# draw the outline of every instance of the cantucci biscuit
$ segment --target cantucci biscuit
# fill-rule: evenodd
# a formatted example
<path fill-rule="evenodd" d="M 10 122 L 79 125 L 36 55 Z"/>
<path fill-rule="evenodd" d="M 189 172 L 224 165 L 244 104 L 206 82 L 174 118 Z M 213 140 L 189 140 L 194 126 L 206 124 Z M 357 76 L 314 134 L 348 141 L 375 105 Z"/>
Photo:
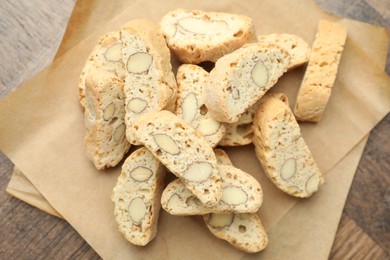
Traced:
<path fill-rule="evenodd" d="M 309 197 L 318 190 L 319 186 L 324 180 L 317 165 L 314 160 L 310 151 L 301 135 L 299 126 L 292 112 L 287 104 L 278 98 L 271 96 L 267 96 L 261 103 L 255 115 L 254 122 L 254 137 L 253 142 L 255 146 L 255 151 L 264 171 L 270 180 L 279 188 L 283 191 L 293 196 L 300 197 Z"/>
<path fill-rule="evenodd" d="M 224 136 L 221 140 L 218 145 L 225 146 L 239 146 L 246 145 L 252 143 L 253 139 L 253 119 L 256 112 L 262 99 L 260 99 L 256 104 L 249 108 L 240 118 L 236 123 L 226 124 L 226 132 Z M 288 100 L 286 95 L 282 93 L 271 93 L 280 99 L 288 105 Z M 265 95 L 269 95 L 268 93 Z"/>
<path fill-rule="evenodd" d="M 86 131 L 85 140 L 85 146 L 86 154 L 93 162 L 97 169 L 102 169 L 115 166 L 121 161 L 123 157 L 129 150 L 130 146 L 125 137 L 125 125 L 124 121 L 125 113 L 125 99 L 123 91 L 123 82 L 111 73 L 104 70 L 96 69 L 92 69 L 86 74 L 85 95 L 85 109 L 84 114 Z"/>
<path fill-rule="evenodd" d="M 300 121 L 318 122 L 320 121 L 331 94 L 331 91 L 335 81 L 341 56 L 347 36 L 346 28 L 342 25 L 337 23 L 324 20 L 320 20 L 316 36 L 312 47 L 312 51 L 306 71 L 297 96 L 294 111 L 296 118 Z"/>
<path fill-rule="evenodd" d="M 119 230 L 129 242 L 136 245 L 143 246 L 147 244 L 156 236 L 157 230 L 157 225 L 159 213 L 161 207 L 160 200 L 164 185 L 165 167 L 149 152 L 147 148 L 143 147 L 132 153 L 124 162 L 121 173 L 113 190 L 111 198 L 115 205 L 114 213 Z"/>
<path fill-rule="evenodd" d="M 125 65 L 125 85 L 124 90 L 126 98 L 126 115 L 125 120 L 127 128 L 126 136 L 130 143 L 135 144 L 139 144 L 133 137 L 131 133 L 132 124 L 135 119 L 141 115 L 151 112 L 156 112 L 174 106 L 176 99 L 176 82 L 170 61 L 170 53 L 163 37 L 160 33 L 158 25 L 146 20 L 133 20 L 125 24 L 121 29 L 121 39 L 123 43 L 122 50 L 122 60 Z"/>
<path fill-rule="evenodd" d="M 263 42 L 248 44 L 233 52 L 224 56 L 216 62 L 214 69 L 210 72 L 207 87 L 207 95 L 206 104 L 212 116 L 217 120 L 221 122 L 233 123 L 238 121 L 241 115 L 253 105 L 272 87 L 288 68 L 290 59 L 287 53 L 283 49 L 276 45 Z"/>
<path fill-rule="evenodd" d="M 258 42 L 266 42 L 278 45 L 279 46 L 289 53 L 290 57 L 290 62 L 287 70 L 291 70 L 304 64 L 308 62 L 310 54 L 311 48 L 303 39 L 296 35 L 292 34 L 270 34 L 266 35 L 258 35 Z"/>
<path fill-rule="evenodd" d="M 168 111 L 159 111 L 161 112 L 149 113 L 140 117 L 134 122 L 133 129 L 134 136 L 138 141 L 146 146 L 170 171 L 181 179 L 186 188 L 196 196 L 201 202 L 207 206 L 211 206 L 218 203 L 221 197 L 222 192 L 221 187 L 221 180 L 216 158 L 212 148 L 207 142 L 202 134 L 180 118 Z"/>
<path fill-rule="evenodd" d="M 255 253 L 264 249 L 268 243 L 268 237 L 264 228 L 258 215 L 254 213 L 247 213 L 235 214 L 231 213 L 223 214 L 212 213 L 203 216 L 206 225 L 212 234 L 221 239 L 225 240 L 238 249 L 248 253 Z"/>
<path fill-rule="evenodd" d="M 262 203 L 263 197 L 262 189 L 258 181 L 252 176 L 239 169 L 229 165 L 220 165 L 219 168 L 220 169 L 222 193 L 221 199 L 217 205 L 210 207 L 204 205 L 186 187 L 180 179 L 177 179 L 168 184 L 168 186 L 164 189 L 161 200 L 161 203 L 164 210 L 173 215 L 202 215 L 210 213 L 253 213 L 258 211 Z"/>
<path fill-rule="evenodd" d="M 196 65 L 184 64 L 179 67 L 177 74 L 177 80 L 178 92 L 176 110 L 175 112 L 177 116 L 181 118 L 203 134 L 208 142 L 213 147 L 217 145 L 225 133 L 225 126 L 213 118 L 208 111 L 206 104 L 205 106 L 206 91 L 205 86 L 208 75 L 207 71 Z"/>
<path fill-rule="evenodd" d="M 218 12 L 206 12 L 198 10 L 191 10 L 177 9 L 166 14 L 160 22 L 160 26 L 169 47 L 183 63 L 197 64 L 206 61 L 210 61 L 214 62 L 224 55 L 233 51 L 247 43 L 256 41 L 255 31 L 253 25 L 252 20 L 248 17 L 240 15 Z"/>
<path fill-rule="evenodd" d="M 124 74 L 125 72 L 121 57 L 121 53 L 122 43 L 120 39 L 120 35 L 119 31 L 114 31 L 106 34 L 99 39 L 98 43 L 92 51 L 87 60 L 80 75 L 79 82 L 79 96 L 80 102 L 83 107 L 85 106 L 85 83 L 87 74 L 89 70 L 98 69 L 104 70 L 113 73 L 118 79 L 124 80 Z"/>

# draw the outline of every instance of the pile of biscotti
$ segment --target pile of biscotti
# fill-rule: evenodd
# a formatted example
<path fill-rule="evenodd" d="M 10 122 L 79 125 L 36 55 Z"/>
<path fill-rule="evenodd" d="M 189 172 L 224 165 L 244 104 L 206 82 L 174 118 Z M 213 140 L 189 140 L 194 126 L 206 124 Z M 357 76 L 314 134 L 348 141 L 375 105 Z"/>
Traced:
<path fill-rule="evenodd" d="M 259 182 L 251 175 L 233 166 L 226 153 L 215 146 L 238 146 L 254 143 L 256 154 L 267 176 L 281 190 L 295 197 L 309 197 L 318 190 L 323 178 L 302 136 L 296 120 L 318 122 L 325 109 L 337 73 L 337 69 L 346 38 L 346 29 L 335 22 L 320 21 L 312 48 L 297 35 L 285 34 L 256 35 L 252 20 L 245 16 L 225 13 L 194 11 L 180 9 L 167 13 L 158 25 L 147 20 L 133 20 L 122 26 L 120 30 L 108 33 L 101 38 L 89 57 L 80 76 L 79 89 L 80 102 L 84 109 L 86 131 L 85 140 L 86 154 L 98 170 L 118 165 L 127 154 L 131 145 L 143 145 L 126 158 L 111 198 L 115 205 L 115 217 L 120 231 L 129 242 L 142 246 L 148 244 L 156 235 L 159 212 L 161 207 L 170 214 L 179 216 L 202 215 L 206 226 L 215 236 L 246 252 L 259 252 L 267 246 L 268 238 L 257 213 L 262 203 L 263 193 Z M 267 93 L 284 73 L 307 63 L 307 67 L 293 112 L 289 108 L 287 97 L 282 93 Z M 182 63 L 175 76 L 172 71 L 171 51 Z M 165 187 L 164 178 L 168 171 L 178 177 Z M 197 65 L 205 61 L 216 63 L 210 72 Z"/>

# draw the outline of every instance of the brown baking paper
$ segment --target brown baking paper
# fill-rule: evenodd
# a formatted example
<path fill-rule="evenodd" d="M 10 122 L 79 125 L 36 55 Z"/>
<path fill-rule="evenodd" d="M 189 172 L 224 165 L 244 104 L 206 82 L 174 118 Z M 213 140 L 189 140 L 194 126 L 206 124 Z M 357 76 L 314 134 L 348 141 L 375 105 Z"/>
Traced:
<path fill-rule="evenodd" d="M 113 206 L 109 198 L 119 172 L 119 167 L 103 173 L 96 171 L 85 157 L 82 146 L 82 141 L 84 132 L 82 111 L 78 104 L 76 87 L 79 73 L 86 58 L 96 42 L 98 37 L 109 30 L 116 29 L 127 20 L 138 17 L 148 18 L 156 22 L 168 11 L 177 7 L 195 8 L 240 13 L 253 17 L 258 33 L 285 32 L 298 34 L 311 43 L 314 37 L 318 18 L 337 20 L 335 17 L 321 13 L 312 2 L 289 3 L 287 0 L 276 3 L 230 3 L 212 4 L 200 1 L 195 4 L 184 2 L 179 5 L 168 0 L 163 6 L 150 2 L 146 3 L 136 2 L 123 13 L 89 37 L 20 89 L 1 102 L 1 129 L 0 146 L 53 206 L 91 245 L 104 258 L 131 256 L 146 257 L 150 256 L 169 257 L 216 257 L 227 254 L 233 258 L 244 256 L 241 252 L 234 249 L 227 244 L 212 237 L 202 223 L 199 218 L 174 217 L 162 212 L 159 225 L 159 235 L 151 244 L 144 248 L 136 248 L 122 238 L 117 230 L 113 215 Z M 303 135 L 324 173 L 333 168 L 336 164 L 389 110 L 389 78 L 382 72 L 387 43 L 387 37 L 384 29 L 346 20 L 342 20 L 352 32 L 347 42 L 346 49 L 341 62 L 339 76 L 323 121 L 316 125 L 302 124 Z M 286 214 L 292 213 L 298 200 L 289 197 L 276 190 L 262 174 L 259 164 L 254 156 L 252 147 L 228 149 L 236 165 L 252 174 L 260 180 L 266 194 L 264 204 L 259 211 L 265 226 L 272 233 Z M 287 92 L 292 103 L 303 73 L 302 69 L 285 75 L 276 88 Z M 359 36 L 368 33 L 374 36 L 369 44 Z M 306 210 L 301 210 L 297 214 L 307 218 Z M 322 191 L 315 196 L 321 197 L 326 195 Z M 372 52 L 370 46 L 376 46 L 376 52 Z M 294 236 L 300 236 L 296 227 Z M 306 17 L 305 21 L 300 21 L 299 17 Z M 283 237 L 284 241 L 289 241 L 287 237 Z M 280 241 L 274 238 L 272 243 Z M 343 186 L 336 182 L 336 187 Z M 268 10 L 261 13 L 257 10 Z M 277 21 L 272 17 L 280 17 Z"/>

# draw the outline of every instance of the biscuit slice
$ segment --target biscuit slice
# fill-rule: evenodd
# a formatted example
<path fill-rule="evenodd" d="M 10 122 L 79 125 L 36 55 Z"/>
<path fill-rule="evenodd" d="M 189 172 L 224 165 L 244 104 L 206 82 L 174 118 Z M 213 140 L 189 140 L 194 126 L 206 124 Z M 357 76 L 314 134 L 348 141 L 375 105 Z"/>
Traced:
<path fill-rule="evenodd" d="M 159 213 L 161 207 L 160 200 L 164 185 L 164 178 L 166 170 L 164 166 L 149 152 L 147 148 L 143 147 L 135 151 L 127 158 L 122 166 L 122 171 L 113 190 L 111 198 L 115 205 L 114 212 L 119 231 L 123 234 L 126 239 L 134 245 L 143 246 L 147 244 L 156 236 Z"/>
<path fill-rule="evenodd" d="M 198 10 L 191 10 L 177 9 L 166 14 L 162 19 L 160 23 L 161 30 L 166 40 L 169 47 L 176 55 L 178 59 L 184 63 L 197 64 L 206 61 L 210 61 L 214 62 L 226 54 L 235 50 L 247 43 L 256 42 L 255 32 L 252 20 L 248 16 L 218 12 L 206 12 Z"/>
<path fill-rule="evenodd" d="M 164 189 L 161 200 L 162 206 L 167 212 L 173 215 L 202 215 L 210 213 L 256 213 L 262 204 L 263 196 L 262 189 L 258 181 L 251 175 L 235 167 L 227 165 L 220 165 L 219 168 L 220 169 L 222 193 L 221 199 L 217 205 L 210 207 L 204 205 L 186 187 L 180 179 L 177 179 L 168 184 L 168 186 Z"/>
<path fill-rule="evenodd" d="M 260 35 L 257 37 L 259 42 L 266 42 L 278 45 L 279 46 L 289 53 L 290 57 L 290 62 L 288 68 L 289 71 L 304 64 L 308 62 L 310 55 L 311 48 L 303 39 L 296 35 L 292 34 L 287 34 L 276 34 Z"/>
<path fill-rule="evenodd" d="M 210 72 L 207 87 L 207 94 L 206 104 L 211 115 L 217 120 L 221 122 L 233 123 L 238 121 L 241 115 L 257 102 L 278 80 L 288 68 L 290 59 L 287 53 L 283 49 L 276 45 L 263 42 L 248 44 L 233 52 L 224 56 L 216 62 L 214 69 Z"/>
<path fill-rule="evenodd" d="M 347 31 L 345 27 L 337 23 L 324 20 L 320 20 L 316 36 L 314 41 L 310 58 L 305 74 L 298 93 L 294 109 L 294 113 L 298 121 L 318 122 L 320 121 L 331 94 L 331 91 L 335 81 L 339 64 L 347 35 Z"/>
<path fill-rule="evenodd" d="M 221 180 L 216 158 L 212 148 L 207 142 L 202 134 L 180 118 L 168 111 L 159 111 L 161 112 L 149 113 L 140 117 L 134 122 L 133 131 L 133 135 L 139 142 L 143 144 L 174 174 L 182 180 L 183 185 L 198 198 L 201 202 L 207 206 L 211 206 L 217 204 L 221 197 L 222 192 L 221 187 Z"/>
<path fill-rule="evenodd" d="M 254 213 L 245 213 L 237 214 L 229 213 L 225 214 L 211 213 L 203 216 L 205 222 L 210 232 L 218 238 L 228 242 L 238 249 L 248 253 L 255 253 L 263 250 L 268 245 L 268 237 L 264 228 L 258 215 Z"/>
<path fill-rule="evenodd" d="M 87 157 L 91 159 L 97 169 L 102 169 L 115 166 L 120 162 L 131 146 L 125 137 L 125 125 L 124 121 L 125 113 L 125 99 L 123 91 L 123 82 L 113 74 L 101 69 L 93 69 L 86 74 L 85 95 L 85 109 L 84 113 L 86 132 L 84 142 Z"/>
<path fill-rule="evenodd" d="M 309 197 L 318 190 L 319 186 L 323 181 L 323 178 L 317 165 L 314 160 L 310 151 L 301 135 L 299 126 L 292 112 L 287 104 L 281 100 L 272 96 L 267 96 L 261 103 L 255 115 L 254 122 L 254 136 L 253 140 L 256 154 L 267 177 L 281 190 L 295 197 Z"/>
<path fill-rule="evenodd" d="M 203 134 L 208 142 L 213 147 L 217 145 L 225 133 L 225 126 L 216 120 L 208 112 L 206 104 L 205 106 L 206 91 L 205 86 L 208 76 L 208 72 L 196 65 L 184 64 L 179 67 L 177 74 L 177 80 L 178 92 L 176 110 L 175 112 L 177 116 L 181 118 Z"/>
<path fill-rule="evenodd" d="M 202 216 L 207 227 L 213 235 L 220 239 L 225 240 L 240 250 L 250 253 L 258 252 L 264 249 L 268 243 L 268 237 L 258 215 L 255 213 L 211 213 Z M 233 165 L 229 157 L 225 151 L 221 149 L 214 149 L 219 165 Z"/>
<path fill-rule="evenodd" d="M 176 82 L 170 61 L 170 53 L 163 37 L 160 33 L 157 25 L 147 20 L 138 19 L 140 20 L 133 20 L 125 24 L 121 29 L 121 40 L 123 41 L 122 52 L 122 60 L 125 65 L 125 85 L 124 90 L 126 98 L 126 115 L 125 120 L 127 129 L 126 136 L 130 143 L 139 145 L 130 132 L 135 119 L 144 114 L 151 112 L 156 112 L 175 105 L 176 99 Z"/>
<path fill-rule="evenodd" d="M 100 38 L 97 45 L 93 49 L 86 62 L 80 75 L 79 82 L 79 94 L 80 104 L 85 108 L 85 85 L 86 77 L 89 71 L 95 69 L 99 69 L 104 70 L 111 73 L 121 80 L 124 80 L 124 74 L 125 72 L 121 57 L 121 53 L 122 43 L 120 39 L 120 35 L 119 31 L 114 31 L 108 33 Z"/>
<path fill-rule="evenodd" d="M 256 112 L 262 99 L 260 99 L 256 104 L 249 108 L 239 119 L 236 123 L 226 124 L 226 132 L 221 140 L 218 145 L 225 146 L 239 146 L 246 145 L 252 143 L 253 139 L 253 119 Z M 288 100 L 286 95 L 282 93 L 272 93 L 272 95 L 275 95 L 288 105 Z M 269 95 L 268 93 L 265 95 Z"/>

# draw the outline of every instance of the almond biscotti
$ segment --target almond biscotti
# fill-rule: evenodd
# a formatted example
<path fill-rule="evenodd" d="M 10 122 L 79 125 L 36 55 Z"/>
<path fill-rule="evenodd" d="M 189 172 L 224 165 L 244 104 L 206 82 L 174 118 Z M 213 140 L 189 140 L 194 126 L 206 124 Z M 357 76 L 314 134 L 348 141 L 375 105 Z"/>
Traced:
<path fill-rule="evenodd" d="M 134 122 L 133 129 L 133 134 L 136 139 L 147 147 L 170 171 L 181 179 L 186 188 L 190 190 L 205 206 L 212 206 L 218 203 L 222 194 L 220 173 L 216 158 L 212 148 L 207 142 L 202 134 L 180 118 L 168 111 L 159 111 L 161 112 L 149 113 L 140 117 Z"/>
<path fill-rule="evenodd" d="M 256 253 L 266 248 L 268 241 L 268 237 L 264 228 L 258 215 L 253 213 L 247 213 L 235 214 L 231 213 L 223 214 L 211 213 L 203 216 L 205 222 L 208 228 L 213 235 L 228 242 L 238 249 L 248 253 Z"/>
<path fill-rule="evenodd" d="M 232 52 L 247 43 L 256 41 L 255 31 L 253 25 L 252 20 L 248 17 L 241 15 L 218 12 L 208 12 L 197 10 L 191 10 L 177 9 L 166 14 L 161 20 L 160 25 L 162 31 L 169 47 L 183 63 L 197 64 L 206 61 L 210 61 L 214 62 L 226 54 Z"/>
<path fill-rule="evenodd" d="M 233 123 L 238 121 L 241 115 L 253 105 L 272 87 L 288 68 L 290 58 L 286 51 L 276 45 L 264 42 L 248 44 L 233 52 L 224 56 L 216 62 L 214 69 L 210 72 L 207 87 L 207 95 L 206 104 L 212 116 L 217 120 L 221 122 Z"/>
<path fill-rule="evenodd" d="M 255 146 L 256 155 L 261 163 L 263 169 L 269 179 L 281 190 L 295 197 L 309 197 L 318 190 L 319 186 L 323 181 L 322 175 L 310 151 L 301 135 L 299 126 L 292 112 L 287 104 L 278 98 L 270 95 L 262 101 L 255 115 L 254 122 L 254 137 L 253 142 Z"/>
<path fill-rule="evenodd" d="M 203 134 L 208 142 L 213 147 L 217 145 L 225 133 L 225 126 L 213 118 L 208 111 L 206 104 L 205 106 L 206 92 L 205 86 L 208 76 L 208 72 L 196 65 L 184 64 L 178 68 L 177 77 L 176 75 L 178 91 L 176 109 L 175 111 L 176 115 L 181 118 Z"/>
<path fill-rule="evenodd" d="M 266 42 L 278 45 L 279 46 L 289 53 L 290 57 L 290 62 L 288 70 L 291 70 L 304 64 L 308 62 L 310 55 L 311 48 L 303 39 L 296 35 L 292 34 L 270 34 L 266 35 L 258 35 L 258 42 Z"/>
<path fill-rule="evenodd" d="M 318 122 L 320 121 L 331 94 L 331 91 L 335 81 L 341 56 L 347 36 L 347 29 L 342 25 L 337 23 L 324 20 L 320 20 L 318 26 L 317 33 L 312 47 L 312 51 L 306 71 L 298 93 L 294 109 L 294 113 L 298 121 Z"/>
<path fill-rule="evenodd" d="M 80 75 L 79 82 L 79 96 L 80 102 L 83 107 L 85 106 L 85 83 L 86 77 L 88 73 L 91 69 L 99 69 L 104 70 L 111 73 L 121 80 L 124 80 L 124 74 L 125 72 L 121 57 L 121 52 L 122 44 L 119 31 L 114 31 L 108 33 L 100 38 L 97 45 L 93 49 L 86 62 Z"/>
<path fill-rule="evenodd" d="M 161 199 L 162 207 L 169 213 L 173 215 L 202 215 L 210 213 L 253 213 L 257 212 L 261 205 L 263 200 L 263 196 L 262 189 L 258 181 L 252 176 L 239 169 L 229 165 L 220 165 L 219 167 L 221 178 L 222 195 L 220 201 L 217 205 L 210 207 L 204 205 L 189 191 L 181 180 L 177 179 L 168 184 L 168 185 L 164 190 Z"/>
<path fill-rule="evenodd" d="M 126 115 L 125 120 L 127 129 L 126 136 L 130 143 L 135 144 L 139 144 L 133 137 L 131 133 L 132 124 L 135 119 L 141 115 L 151 112 L 156 112 L 174 106 L 176 99 L 176 82 L 170 61 L 170 52 L 162 35 L 160 34 L 158 25 L 147 20 L 139 19 L 128 22 L 121 27 L 122 52 L 122 60 L 125 65 L 125 85 L 124 90 L 126 98 Z"/>
<path fill-rule="evenodd" d="M 85 91 L 85 109 L 84 114 L 86 131 L 85 140 L 85 148 L 87 157 L 91 159 L 97 169 L 102 169 L 115 166 L 119 163 L 128 151 L 130 146 L 125 137 L 125 125 L 124 121 L 125 113 L 125 98 L 123 92 L 123 82 L 114 75 L 104 70 L 98 69 L 94 69 L 87 72 L 86 76 Z"/>
<path fill-rule="evenodd" d="M 268 237 L 257 213 L 211 213 L 202 216 L 207 227 L 213 235 L 228 242 L 240 250 L 250 253 L 258 252 L 264 249 L 268 243 Z M 214 149 L 219 165 L 228 165 L 232 166 L 232 163 L 229 157 L 225 151 L 221 149 Z"/>
<path fill-rule="evenodd" d="M 122 167 L 122 171 L 113 190 L 111 198 L 115 205 L 114 212 L 119 231 L 123 234 L 125 238 L 133 244 L 143 246 L 147 244 L 156 236 L 157 230 L 157 225 L 159 213 L 161 207 L 160 200 L 164 185 L 165 167 L 144 147 L 135 151 L 127 158 Z"/>

